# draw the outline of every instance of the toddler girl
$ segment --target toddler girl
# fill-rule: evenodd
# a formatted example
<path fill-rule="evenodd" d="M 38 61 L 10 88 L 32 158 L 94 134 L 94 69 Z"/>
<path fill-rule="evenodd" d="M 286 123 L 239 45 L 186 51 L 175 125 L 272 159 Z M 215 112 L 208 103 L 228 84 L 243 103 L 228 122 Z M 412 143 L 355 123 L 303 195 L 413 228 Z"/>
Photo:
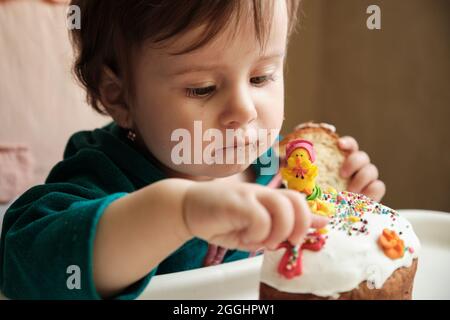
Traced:
<path fill-rule="evenodd" d="M 76 133 L 69 140 L 62 160 L 53 168 L 44 184 L 31 188 L 10 207 L 4 219 L 0 248 L 0 283 L 2 292 L 10 298 L 98 299 L 103 298 L 131 299 L 137 297 L 154 275 L 186 270 L 246 258 L 259 248 L 274 249 L 284 239 L 299 245 L 310 227 L 319 228 L 327 224 L 327 219 L 311 214 L 303 195 L 291 190 L 266 187 L 275 172 L 264 174 L 262 157 L 269 158 L 283 122 L 284 112 L 283 72 L 289 37 L 295 27 L 299 0 L 220 0 L 212 1 L 190 0 L 75 0 L 71 3 L 80 7 L 82 28 L 70 31 L 76 55 L 75 74 L 86 90 L 89 102 L 95 110 L 111 117 L 113 121 L 104 128 Z M 345 137 L 338 142 L 348 156 L 342 168 L 342 176 L 351 178 L 349 191 L 360 192 L 380 201 L 385 189 L 375 167 L 353 138 Z M 210 146 L 213 139 L 196 139 L 180 148 L 180 136 L 193 136 L 197 124 L 216 138 L 235 132 L 231 138 Z M 234 154 L 231 161 L 189 161 L 189 154 L 217 155 L 228 152 Z M 244 149 L 244 161 L 237 161 L 237 151 Z"/>

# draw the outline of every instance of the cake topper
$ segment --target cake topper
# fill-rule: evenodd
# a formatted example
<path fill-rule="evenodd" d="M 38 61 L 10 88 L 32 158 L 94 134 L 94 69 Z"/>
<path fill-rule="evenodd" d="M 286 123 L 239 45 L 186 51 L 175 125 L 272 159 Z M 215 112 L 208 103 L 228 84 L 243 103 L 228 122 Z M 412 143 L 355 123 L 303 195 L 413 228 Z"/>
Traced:
<path fill-rule="evenodd" d="M 292 189 L 306 194 L 309 206 L 314 213 L 321 215 L 331 217 L 334 213 L 334 207 L 331 203 L 326 202 L 321 199 L 322 193 L 322 189 L 317 185 L 315 181 L 318 174 L 318 167 L 314 164 L 316 157 L 312 142 L 302 139 L 294 139 L 287 144 L 286 149 L 286 166 L 280 169 L 281 175 L 286 182 L 288 189 Z"/>
<path fill-rule="evenodd" d="M 334 205 L 322 200 L 322 189 L 317 185 L 315 181 L 318 174 L 318 167 L 314 163 L 316 159 L 315 151 L 311 142 L 303 139 L 296 139 L 289 142 L 286 147 L 286 166 L 280 169 L 281 175 L 286 184 L 288 189 L 292 189 L 306 194 L 309 206 L 313 213 L 329 217 L 334 215 Z M 278 267 L 278 272 L 288 279 L 301 275 L 302 271 L 302 250 L 306 250 L 319 251 L 325 244 L 325 238 L 322 234 L 327 231 L 323 229 L 308 234 L 304 242 L 301 246 L 294 246 L 287 241 L 280 244 L 279 248 L 286 248 L 286 251 L 281 260 Z"/>

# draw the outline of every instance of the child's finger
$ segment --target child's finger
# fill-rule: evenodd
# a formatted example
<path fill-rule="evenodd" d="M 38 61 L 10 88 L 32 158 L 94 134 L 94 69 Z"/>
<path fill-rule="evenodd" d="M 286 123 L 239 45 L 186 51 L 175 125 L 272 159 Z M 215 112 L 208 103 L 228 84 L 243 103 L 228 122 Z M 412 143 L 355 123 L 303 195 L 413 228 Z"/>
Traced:
<path fill-rule="evenodd" d="M 384 183 L 380 180 L 375 180 L 367 186 L 362 190 L 362 194 L 363 194 L 378 202 L 381 201 L 381 200 L 384 195 L 386 191 L 386 187 Z"/>
<path fill-rule="evenodd" d="M 341 168 L 341 175 L 344 179 L 349 177 L 366 165 L 370 163 L 370 159 L 366 152 L 361 151 L 357 151 L 350 154 L 345 160 Z"/>
<path fill-rule="evenodd" d="M 343 136 L 345 137 L 341 137 L 338 141 L 338 145 L 342 151 L 353 152 L 359 150 L 359 146 L 356 140 L 352 137 L 348 136 Z"/>
<path fill-rule="evenodd" d="M 367 186 L 372 182 L 378 179 L 378 170 L 376 166 L 370 163 L 360 169 L 353 178 L 350 183 L 348 187 L 348 191 L 352 192 L 359 193 Z"/>
<path fill-rule="evenodd" d="M 264 240 L 264 245 L 270 249 L 275 249 L 279 243 L 283 242 L 292 232 L 294 224 L 294 208 L 289 199 L 281 193 L 270 190 L 270 192 L 265 192 L 258 195 L 258 199 L 263 206 L 267 209 L 271 216 L 271 224 L 270 233 L 267 239 Z"/>
<path fill-rule="evenodd" d="M 295 218 L 294 227 L 291 234 L 287 239 L 294 245 L 301 244 L 308 230 L 311 226 L 312 218 L 312 214 L 308 205 L 306 199 L 304 195 L 296 191 L 290 190 L 280 190 L 290 199 L 292 204 L 294 208 Z"/>
<path fill-rule="evenodd" d="M 267 210 L 257 199 L 252 199 L 254 200 L 250 200 L 247 210 L 248 218 L 248 226 L 245 230 L 243 235 L 241 241 L 244 245 L 259 244 L 263 242 L 268 236 L 270 234 L 271 222 L 270 214 Z M 239 218 L 245 218 L 244 216 Z"/>

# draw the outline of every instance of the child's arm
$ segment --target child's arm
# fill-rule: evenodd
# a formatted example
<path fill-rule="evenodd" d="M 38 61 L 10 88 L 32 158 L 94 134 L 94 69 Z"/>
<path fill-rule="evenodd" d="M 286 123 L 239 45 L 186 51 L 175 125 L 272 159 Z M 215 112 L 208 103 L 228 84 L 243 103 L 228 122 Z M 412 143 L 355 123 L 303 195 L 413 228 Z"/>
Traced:
<path fill-rule="evenodd" d="M 101 296 L 105 297 L 114 295 L 144 276 L 191 237 L 185 228 L 182 216 L 182 199 L 187 189 L 193 182 L 188 180 L 176 179 L 166 179 L 130 194 L 113 202 L 105 211 L 98 225 L 94 246 L 94 279 L 96 287 Z"/>
<path fill-rule="evenodd" d="M 320 216 L 312 216 L 303 195 L 291 190 L 275 190 L 249 183 L 195 182 L 177 179 L 168 179 L 156 183 L 115 201 L 107 208 L 100 221 L 94 246 L 94 278 L 97 289 L 102 296 L 110 296 L 120 291 L 141 278 L 190 238 L 194 236 L 231 249 L 252 250 L 263 247 L 274 248 L 281 242 L 287 239 L 296 244 L 301 243 L 309 227 L 323 227 L 328 221 Z"/>

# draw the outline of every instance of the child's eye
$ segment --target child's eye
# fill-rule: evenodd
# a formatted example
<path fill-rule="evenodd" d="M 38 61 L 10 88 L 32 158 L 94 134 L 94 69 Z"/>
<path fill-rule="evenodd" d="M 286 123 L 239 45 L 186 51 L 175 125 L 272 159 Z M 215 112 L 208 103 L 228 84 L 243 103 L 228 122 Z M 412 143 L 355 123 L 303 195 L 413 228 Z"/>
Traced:
<path fill-rule="evenodd" d="M 187 88 L 186 91 L 186 95 L 189 97 L 194 97 L 201 98 L 209 96 L 216 88 L 216 86 L 207 86 L 209 87 L 195 88 Z"/>
<path fill-rule="evenodd" d="M 250 82 L 256 86 L 261 86 L 267 82 L 270 81 L 275 81 L 275 79 L 274 75 L 263 75 L 265 76 L 260 76 L 254 77 L 250 79 Z"/>
<path fill-rule="evenodd" d="M 187 88 L 186 91 L 186 95 L 189 97 L 200 98 L 204 98 L 209 96 L 216 90 L 216 86 L 211 86 L 196 88 Z M 263 86 L 266 82 L 271 81 L 275 81 L 275 79 L 274 75 L 266 75 L 262 76 L 259 76 L 251 78 L 250 81 L 255 86 L 259 87 Z"/>

